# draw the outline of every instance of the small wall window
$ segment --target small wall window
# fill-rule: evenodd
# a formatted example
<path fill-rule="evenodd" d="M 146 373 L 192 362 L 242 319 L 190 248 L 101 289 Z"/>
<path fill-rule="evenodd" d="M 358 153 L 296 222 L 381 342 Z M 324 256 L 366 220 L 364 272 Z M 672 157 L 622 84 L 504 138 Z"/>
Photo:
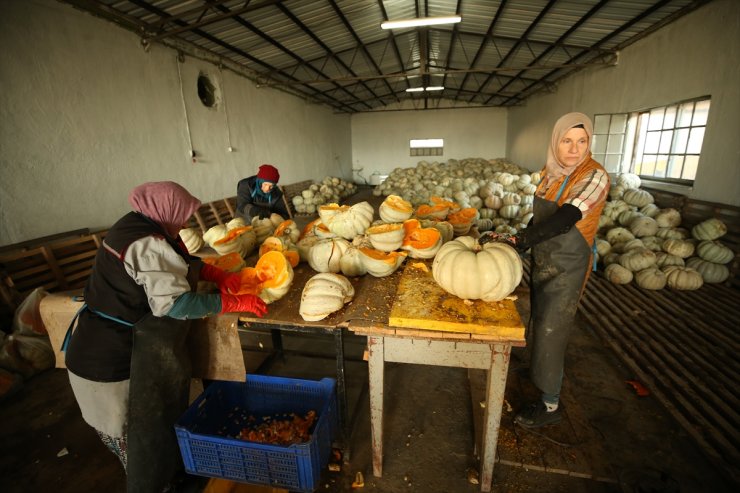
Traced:
<path fill-rule="evenodd" d="M 592 151 L 595 160 L 603 164 L 608 172 L 619 172 L 628 171 L 651 180 L 691 185 L 696 177 L 711 100 L 707 97 L 654 108 L 638 112 L 595 115 Z"/>
<path fill-rule="evenodd" d="M 442 156 L 444 147 L 444 139 L 410 139 L 410 156 Z"/>

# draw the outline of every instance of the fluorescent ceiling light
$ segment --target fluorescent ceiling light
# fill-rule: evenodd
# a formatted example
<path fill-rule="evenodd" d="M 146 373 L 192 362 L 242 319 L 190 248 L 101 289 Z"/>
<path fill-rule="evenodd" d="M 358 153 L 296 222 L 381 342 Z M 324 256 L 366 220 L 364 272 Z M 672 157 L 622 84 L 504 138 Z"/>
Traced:
<path fill-rule="evenodd" d="M 430 25 L 449 24 L 458 23 L 462 21 L 461 16 L 447 16 L 443 17 L 432 17 L 409 19 L 393 21 L 388 21 L 381 23 L 381 29 L 398 29 L 410 27 L 426 26 Z"/>
<path fill-rule="evenodd" d="M 418 87 L 408 88 L 407 87 L 406 92 L 414 92 L 435 91 L 440 91 L 445 89 L 445 87 L 443 86 L 430 86 L 425 88 L 423 87 Z"/>

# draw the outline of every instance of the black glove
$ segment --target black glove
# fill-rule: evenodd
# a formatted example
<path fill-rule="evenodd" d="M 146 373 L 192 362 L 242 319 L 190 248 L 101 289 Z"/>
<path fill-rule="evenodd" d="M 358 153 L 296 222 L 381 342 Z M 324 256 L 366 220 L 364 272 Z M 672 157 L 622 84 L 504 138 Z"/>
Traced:
<path fill-rule="evenodd" d="M 262 207 L 258 207 L 257 214 L 261 220 L 262 219 L 268 218 L 271 216 L 271 212 L 269 209 Z"/>
<path fill-rule="evenodd" d="M 481 246 L 487 243 L 496 242 L 505 243 L 513 247 L 516 247 L 517 241 L 516 237 L 505 233 L 498 233 L 494 231 L 488 231 L 483 233 L 478 240 L 478 242 Z"/>

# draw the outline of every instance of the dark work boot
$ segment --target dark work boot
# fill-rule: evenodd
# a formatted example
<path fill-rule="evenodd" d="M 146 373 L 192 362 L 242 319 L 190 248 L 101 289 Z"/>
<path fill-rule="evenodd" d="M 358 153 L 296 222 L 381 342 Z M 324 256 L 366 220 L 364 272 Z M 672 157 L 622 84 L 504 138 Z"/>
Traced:
<path fill-rule="evenodd" d="M 514 422 L 525 428 L 535 428 L 558 423 L 562 420 L 562 404 L 554 411 L 548 412 L 544 402 L 538 400 L 527 405 L 516 415 Z"/>

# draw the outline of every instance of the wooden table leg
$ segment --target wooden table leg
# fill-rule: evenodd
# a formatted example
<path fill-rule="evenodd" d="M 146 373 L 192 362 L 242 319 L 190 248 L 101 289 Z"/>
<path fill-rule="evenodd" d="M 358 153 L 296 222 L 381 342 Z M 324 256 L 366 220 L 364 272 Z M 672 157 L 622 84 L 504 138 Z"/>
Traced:
<path fill-rule="evenodd" d="M 340 327 L 334 330 L 334 335 L 336 359 L 336 363 L 337 395 L 340 427 L 341 441 L 344 453 L 343 452 L 344 461 L 349 462 L 351 456 L 350 437 L 351 431 L 349 426 L 348 409 L 346 390 L 345 369 L 344 341 L 343 334 L 344 329 Z"/>
<path fill-rule="evenodd" d="M 484 426 L 482 444 L 481 462 L 480 466 L 481 472 L 480 479 L 481 491 L 486 492 L 491 491 L 493 470 L 496 454 L 496 449 L 502 411 L 504 395 L 510 356 L 511 346 L 506 344 L 493 344 L 491 363 L 487 379 L 486 402 L 484 417 Z"/>
<path fill-rule="evenodd" d="M 382 477 L 383 443 L 383 409 L 384 387 L 384 337 L 368 336 L 368 356 L 369 390 L 371 429 L 373 464 L 373 475 L 377 477 Z"/>

